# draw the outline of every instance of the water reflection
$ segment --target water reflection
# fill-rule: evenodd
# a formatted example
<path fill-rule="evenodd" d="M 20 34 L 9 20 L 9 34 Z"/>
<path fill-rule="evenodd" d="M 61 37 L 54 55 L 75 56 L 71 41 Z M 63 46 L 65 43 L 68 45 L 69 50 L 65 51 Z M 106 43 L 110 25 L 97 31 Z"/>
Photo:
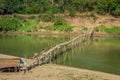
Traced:
<path fill-rule="evenodd" d="M 54 63 L 64 65 L 80 68 L 82 68 L 101 71 L 117 74 L 120 74 L 120 39 L 114 38 L 94 38 L 93 41 L 90 40 L 84 43 L 85 44 L 80 44 L 80 46 L 76 46 L 76 48 L 74 48 L 66 52 L 62 55 L 58 57 L 56 58 L 58 59 L 54 60 Z M 18 56 L 23 57 L 31 58 L 33 56 L 34 52 L 38 52 L 39 53 L 44 50 L 48 50 L 49 49 L 57 44 L 58 44 L 65 41 L 69 40 L 73 37 L 68 36 L 46 35 L 0 35 L 0 53 L 1 53 Z"/>
<path fill-rule="evenodd" d="M 44 50 L 47 50 L 52 47 L 59 43 L 66 41 L 70 39 L 70 36 L 65 36 L 49 35 L 0 35 L 0 53 L 2 53 L 12 55 L 23 57 L 31 58 L 35 52 L 39 53 Z"/>
<path fill-rule="evenodd" d="M 80 46 L 75 48 L 60 56 L 55 60 L 56 64 L 71 66 L 75 67 L 88 69 L 102 71 L 116 74 L 120 74 L 120 39 L 110 38 L 96 38 L 91 41 L 93 42 L 89 41 L 84 44 L 82 44 L 82 48 L 80 44 Z"/>

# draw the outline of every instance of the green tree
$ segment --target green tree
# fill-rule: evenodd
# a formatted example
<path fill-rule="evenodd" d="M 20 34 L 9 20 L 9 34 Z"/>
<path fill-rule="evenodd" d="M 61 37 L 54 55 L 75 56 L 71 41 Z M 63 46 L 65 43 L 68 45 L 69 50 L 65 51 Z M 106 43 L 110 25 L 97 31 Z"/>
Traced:
<path fill-rule="evenodd" d="M 96 8 L 96 11 L 101 14 L 105 14 L 108 13 L 115 16 L 120 16 L 120 4 L 119 6 L 120 2 L 119 0 L 98 0 Z"/>

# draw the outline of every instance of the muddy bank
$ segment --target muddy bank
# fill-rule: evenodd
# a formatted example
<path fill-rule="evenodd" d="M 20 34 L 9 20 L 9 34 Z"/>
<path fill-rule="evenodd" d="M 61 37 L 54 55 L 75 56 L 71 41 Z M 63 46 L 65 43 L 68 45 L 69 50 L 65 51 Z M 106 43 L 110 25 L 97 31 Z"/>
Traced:
<path fill-rule="evenodd" d="M 89 70 L 84 69 L 80 69 L 71 67 L 64 66 L 52 64 L 44 64 L 46 65 L 38 66 L 29 71 L 25 74 L 23 72 L 13 73 L 0 73 L 0 80 L 17 80 L 15 79 L 20 80 L 120 80 L 120 75 L 116 75 L 102 72 Z M 12 58 L 15 56 L 12 56 L 0 54 L 0 58 Z"/>
<path fill-rule="evenodd" d="M 95 71 L 87 70 L 83 69 L 79 69 L 70 67 L 63 66 L 52 64 L 47 64 L 45 65 L 39 66 L 31 70 L 25 74 L 21 73 L 23 72 L 15 73 L 0 73 L 0 80 L 17 80 L 15 79 L 20 80 L 120 80 L 120 76 L 118 75 L 111 74 Z"/>

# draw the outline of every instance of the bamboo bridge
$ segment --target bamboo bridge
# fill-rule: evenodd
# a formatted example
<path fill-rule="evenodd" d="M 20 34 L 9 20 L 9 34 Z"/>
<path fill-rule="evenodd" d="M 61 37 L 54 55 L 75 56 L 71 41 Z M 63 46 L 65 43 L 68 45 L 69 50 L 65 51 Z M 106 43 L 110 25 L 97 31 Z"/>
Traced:
<path fill-rule="evenodd" d="M 62 54 L 68 50 L 69 50 L 78 46 L 79 45 L 84 43 L 88 40 L 93 37 L 94 32 L 94 28 L 91 28 L 88 33 L 80 35 L 68 41 L 58 44 L 47 51 L 44 52 L 40 55 L 38 60 L 40 60 L 36 62 L 38 63 L 36 65 L 35 62 L 33 62 L 27 66 L 27 70 L 32 68 L 38 65 L 40 65 L 44 63 L 48 63 L 52 62 L 52 60 L 56 58 L 58 55 Z"/>
<path fill-rule="evenodd" d="M 80 35 L 76 37 L 71 40 L 61 43 L 53 47 L 47 51 L 42 53 L 41 57 L 40 55 L 40 60 L 45 63 L 51 62 L 54 58 L 62 53 L 64 53 L 66 51 L 71 49 L 72 48 L 76 47 L 81 44 L 88 40 L 89 38 L 93 37 L 94 32 L 94 28 L 91 28 L 89 32 L 85 34 Z"/>

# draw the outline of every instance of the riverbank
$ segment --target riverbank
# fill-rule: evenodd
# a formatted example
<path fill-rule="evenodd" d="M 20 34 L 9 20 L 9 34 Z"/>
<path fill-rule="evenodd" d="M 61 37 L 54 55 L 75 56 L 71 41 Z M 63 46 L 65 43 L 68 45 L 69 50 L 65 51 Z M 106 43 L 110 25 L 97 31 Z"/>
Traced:
<path fill-rule="evenodd" d="M 9 23 L 8 23 L 6 24 L 6 23 L 7 22 L 3 20 L 5 19 L 3 17 L 2 24 L 0 25 L 4 28 L 8 27 L 8 29 L 7 30 L 3 30 L 1 27 L 1 31 L 0 34 L 44 34 L 42 35 L 46 34 L 61 35 L 77 35 L 82 34 L 88 32 L 89 28 L 96 27 L 95 32 L 99 33 L 101 35 L 115 35 L 116 36 L 120 35 L 120 26 L 119 21 L 120 23 L 120 18 L 115 17 L 108 15 L 105 16 L 99 15 L 96 14 L 97 19 L 94 22 L 94 18 L 88 14 L 90 16 L 86 16 L 87 14 L 88 13 L 84 14 L 80 14 L 84 16 L 85 17 L 80 16 L 72 17 L 68 16 L 70 17 L 61 16 L 62 20 L 57 22 L 61 22 L 64 23 L 64 22 L 68 25 L 61 24 L 60 26 L 59 24 L 55 25 L 55 22 L 57 21 L 51 22 L 47 22 L 39 20 L 38 21 L 35 19 L 40 19 L 37 14 L 35 15 L 27 15 L 17 14 L 15 15 L 19 17 L 15 17 L 14 15 L 8 15 L 2 16 L 5 17 L 9 17 L 7 18 Z M 10 29 L 10 28 L 15 26 L 15 27 L 19 25 L 19 23 L 13 23 L 16 22 L 10 19 L 12 18 L 19 19 L 18 22 L 20 22 L 21 26 L 20 25 L 17 29 L 13 30 L 15 29 Z M 9 18 L 10 20 L 13 22 L 9 22 Z M 69 29 L 70 26 L 71 26 L 73 27 Z M 2 25 L 3 24 L 7 25 L 4 25 Z M 65 27 L 65 31 L 64 29 Z M 3 22 L 5 22 L 5 23 L 4 23 Z"/>
<path fill-rule="evenodd" d="M 84 69 L 80 69 L 71 67 L 64 66 L 53 64 L 47 64 L 40 66 L 36 67 L 25 74 L 21 73 L 23 72 L 15 73 L 0 73 L 0 80 L 17 80 L 15 79 L 20 80 L 120 80 L 120 76 L 118 75 L 111 74 L 97 71 L 88 70 Z M 4 58 L 4 57 L 8 58 L 12 58 L 15 56 L 12 56 L 0 54 L 0 58 Z"/>
<path fill-rule="evenodd" d="M 81 32 L 77 31 L 73 32 L 65 32 L 51 31 L 47 31 L 33 32 L 18 32 L 20 31 L 16 32 L 12 32 L 10 31 L 5 33 L 1 32 L 0 33 L 2 35 L 22 35 L 20 34 L 27 35 L 56 35 L 69 36 L 69 35 L 72 36 L 77 36 L 85 33 L 86 32 Z M 97 37 L 115 37 L 120 38 L 120 35 L 118 34 L 110 34 L 98 32 L 94 32 L 94 36 Z"/>
<path fill-rule="evenodd" d="M 46 65 L 39 66 L 31 70 L 27 73 L 26 74 L 20 73 L 0 73 L 0 80 L 17 80 L 15 79 L 20 80 L 120 80 L 120 76 L 118 75 L 110 74 L 101 72 L 88 70 L 82 69 L 80 69 L 69 67 L 59 65 L 51 64 L 44 64 Z"/>

